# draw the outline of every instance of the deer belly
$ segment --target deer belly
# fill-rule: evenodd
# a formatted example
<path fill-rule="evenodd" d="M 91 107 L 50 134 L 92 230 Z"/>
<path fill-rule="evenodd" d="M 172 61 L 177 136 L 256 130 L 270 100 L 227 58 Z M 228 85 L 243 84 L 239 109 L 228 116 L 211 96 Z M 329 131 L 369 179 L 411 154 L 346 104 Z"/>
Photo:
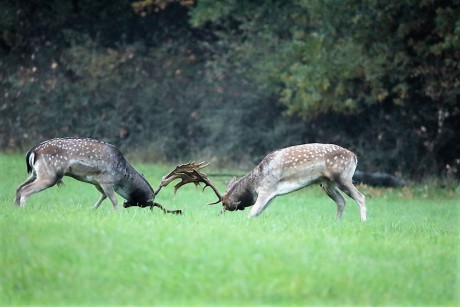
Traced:
<path fill-rule="evenodd" d="M 321 176 L 313 175 L 308 176 L 304 174 L 292 174 L 294 175 L 284 177 L 278 182 L 276 190 L 278 195 L 286 194 L 300 189 L 310 185 L 319 181 L 321 181 Z"/>
<path fill-rule="evenodd" d="M 90 174 L 81 174 L 71 173 L 67 173 L 66 176 L 68 176 L 80 181 L 89 183 L 93 184 L 98 185 L 98 183 L 94 176 Z"/>
<path fill-rule="evenodd" d="M 310 184 L 301 184 L 297 182 L 291 182 L 287 181 L 285 182 L 280 182 L 277 187 L 277 194 L 280 195 L 289 193 L 300 189 Z"/>
<path fill-rule="evenodd" d="M 72 162 L 65 171 L 65 175 L 73 178 L 80 181 L 90 183 L 95 185 L 99 185 L 98 182 L 100 180 L 101 174 L 101 170 L 93 166 L 89 166 L 85 164 L 73 161 Z"/>

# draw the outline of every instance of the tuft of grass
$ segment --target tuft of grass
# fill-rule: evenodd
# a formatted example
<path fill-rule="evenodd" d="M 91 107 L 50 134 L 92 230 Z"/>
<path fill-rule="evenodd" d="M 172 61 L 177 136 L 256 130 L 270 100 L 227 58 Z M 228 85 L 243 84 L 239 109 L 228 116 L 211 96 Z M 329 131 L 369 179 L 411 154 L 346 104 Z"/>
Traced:
<path fill-rule="evenodd" d="M 380 190 L 363 187 L 359 188 L 366 194 L 369 222 L 360 223 L 358 207 L 349 197 L 342 221 L 335 221 L 335 204 L 318 188 L 312 187 L 277 198 L 260 217 L 248 220 L 246 210 L 219 215 L 220 207 L 204 205 L 215 198 L 211 190 L 200 191 L 192 186 L 183 187 L 173 199 L 172 187 L 164 188 L 156 199 L 170 209 L 182 208 L 185 212 L 184 216 L 166 215 L 159 210 L 132 208 L 113 211 L 107 200 L 96 211 L 91 208 L 98 197 L 98 191 L 89 185 L 65 177 L 66 186 L 60 188 L 54 187 L 32 196 L 25 208 L 14 207 L 13 202 L 15 188 L 26 178 L 23 157 L 0 155 L 0 234 L 0 305 L 51 304 L 104 305 L 108 304 L 227 305 L 303 305 L 307 304 L 348 305 L 459 305 L 458 265 L 459 245 L 459 200 L 458 189 L 453 193 L 419 193 L 420 187 L 411 187 L 405 190 Z M 172 166 L 136 164 L 136 168 L 146 176 L 154 187 Z M 221 191 L 225 190 L 225 182 L 217 182 Z"/>

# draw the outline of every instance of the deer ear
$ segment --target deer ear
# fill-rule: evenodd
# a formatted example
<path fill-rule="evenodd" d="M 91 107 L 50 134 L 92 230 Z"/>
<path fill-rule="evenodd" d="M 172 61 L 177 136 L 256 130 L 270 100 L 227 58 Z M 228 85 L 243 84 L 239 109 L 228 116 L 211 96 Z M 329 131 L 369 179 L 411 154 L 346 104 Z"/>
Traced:
<path fill-rule="evenodd" d="M 230 181 L 228 185 L 228 189 L 229 188 L 233 185 L 234 185 L 237 180 L 236 176 L 235 178 L 234 176 Z"/>

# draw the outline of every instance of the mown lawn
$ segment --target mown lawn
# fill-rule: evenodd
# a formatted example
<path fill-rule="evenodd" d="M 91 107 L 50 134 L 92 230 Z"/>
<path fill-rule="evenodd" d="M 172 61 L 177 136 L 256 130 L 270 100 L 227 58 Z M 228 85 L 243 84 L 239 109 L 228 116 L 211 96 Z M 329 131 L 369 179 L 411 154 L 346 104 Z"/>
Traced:
<path fill-rule="evenodd" d="M 437 189 L 420 186 L 397 190 L 382 190 L 359 187 L 367 195 L 368 223 L 360 223 L 357 205 L 350 198 L 341 222 L 335 221 L 335 204 L 316 186 L 278 198 L 259 218 L 247 219 L 247 210 L 219 215 L 220 207 L 204 205 L 216 198 L 210 189 L 202 193 L 191 186 L 182 188 L 173 200 L 172 186 L 163 190 L 156 200 L 171 209 L 184 208 L 184 216 L 166 215 L 159 210 L 132 208 L 113 211 L 107 199 L 97 211 L 91 208 L 99 195 L 94 187 L 65 177 L 65 187 L 54 187 L 31 197 L 25 209 L 13 206 L 14 189 L 26 178 L 25 163 L 20 156 L 0 155 L 0 305 L 35 304 L 82 304 L 86 305 L 127 304 L 245 305 L 264 304 L 303 305 L 307 304 L 362 305 L 398 304 L 405 305 L 459 305 L 459 188 Z M 135 164 L 136 168 L 145 174 L 153 186 L 157 185 L 162 175 L 173 167 L 166 166 Z M 215 178 L 221 190 L 225 189 L 225 179 Z"/>

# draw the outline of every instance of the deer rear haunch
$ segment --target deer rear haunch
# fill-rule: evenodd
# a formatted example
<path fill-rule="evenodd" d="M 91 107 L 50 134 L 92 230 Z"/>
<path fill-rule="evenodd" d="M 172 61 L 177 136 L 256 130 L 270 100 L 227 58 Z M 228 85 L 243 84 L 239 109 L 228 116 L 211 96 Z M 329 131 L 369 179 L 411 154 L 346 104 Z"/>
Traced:
<path fill-rule="evenodd" d="M 361 220 L 366 222 L 366 215 L 365 196 L 358 191 L 351 181 L 357 165 L 357 157 L 353 152 L 333 144 L 320 144 L 316 143 L 300 145 L 281 149 L 269 154 L 250 172 L 238 180 L 234 179 L 229 184 L 225 193 L 221 195 L 207 177 L 200 169 L 207 165 L 203 163 L 197 164 L 191 163 L 184 165 L 177 166 L 175 170 L 163 178 L 162 184 L 166 185 L 174 179 L 182 178 L 182 182 L 178 184 L 176 188 L 191 182 L 197 184 L 202 182 L 211 187 L 218 197 L 218 201 L 213 203 L 223 202 L 222 212 L 240 210 L 252 206 L 248 216 L 253 217 L 261 214 L 277 196 L 287 194 L 313 184 L 320 184 L 324 191 L 337 205 L 337 218 L 341 219 L 346 202 L 340 190 L 356 201 L 359 206 Z"/>
<path fill-rule="evenodd" d="M 83 182 L 92 183 L 102 194 L 93 207 L 98 208 L 103 201 L 108 197 L 112 203 L 114 209 L 118 209 L 117 193 L 125 199 L 124 207 L 136 206 L 143 207 L 158 207 L 166 213 L 181 214 L 180 210 L 167 210 L 154 201 L 156 193 L 144 177 L 133 168 L 126 160 L 120 151 L 112 145 L 101 141 L 85 138 L 58 138 L 43 142 L 32 148 L 26 155 L 26 161 L 29 177 L 17 188 L 15 201 L 17 205 L 24 206 L 29 196 L 60 183 L 64 176 L 69 176 Z"/>

